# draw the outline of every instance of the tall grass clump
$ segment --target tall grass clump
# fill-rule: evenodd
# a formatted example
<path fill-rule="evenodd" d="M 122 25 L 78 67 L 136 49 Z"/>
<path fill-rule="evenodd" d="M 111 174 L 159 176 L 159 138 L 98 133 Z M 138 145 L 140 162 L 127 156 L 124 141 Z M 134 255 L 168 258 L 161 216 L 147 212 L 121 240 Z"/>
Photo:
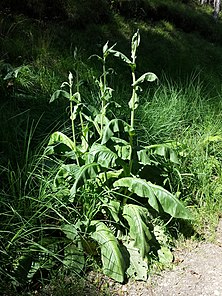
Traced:
<path fill-rule="evenodd" d="M 141 129 L 141 141 L 148 143 L 149 145 L 161 140 L 165 142 L 171 142 L 176 148 L 180 156 L 179 164 L 170 177 L 165 175 L 165 181 L 175 192 L 179 192 L 182 198 L 191 205 L 195 205 L 198 211 L 196 226 L 198 230 L 202 233 L 210 227 L 211 231 L 215 226 L 221 211 L 221 154 L 222 136 L 220 107 L 220 95 L 213 97 L 210 94 L 203 86 L 200 81 L 191 81 L 186 85 L 181 85 L 167 81 L 161 85 L 154 93 L 151 100 L 146 101 L 140 111 L 141 119 L 138 125 Z M 148 99 L 145 95 L 144 101 Z"/>
<path fill-rule="evenodd" d="M 14 138 L 13 147 L 9 147 L 6 155 L 0 167 L 1 184 L 0 199 L 0 221 L 1 225 L 0 236 L 1 240 L 0 253 L 0 260 L 1 264 L 0 273 L 0 292 L 5 295 L 22 295 L 29 291 L 37 290 L 44 286 L 49 280 L 59 272 L 63 274 L 63 269 L 67 264 L 68 271 L 69 251 L 72 247 L 60 230 L 61 224 L 68 219 L 69 223 L 75 223 L 78 211 L 72 206 L 71 210 L 61 197 L 61 190 L 54 190 L 53 180 L 57 172 L 57 167 L 61 164 L 53 159 L 48 160 L 44 153 L 44 148 L 49 139 L 45 139 L 37 145 L 33 138 L 38 124 L 30 123 L 28 119 L 26 124 L 20 131 L 20 126 L 14 126 L 20 139 L 18 141 Z M 18 114 L 17 121 L 22 120 Z M 77 273 L 74 268 L 74 277 Z M 22 130 L 25 134 L 20 134 Z"/>

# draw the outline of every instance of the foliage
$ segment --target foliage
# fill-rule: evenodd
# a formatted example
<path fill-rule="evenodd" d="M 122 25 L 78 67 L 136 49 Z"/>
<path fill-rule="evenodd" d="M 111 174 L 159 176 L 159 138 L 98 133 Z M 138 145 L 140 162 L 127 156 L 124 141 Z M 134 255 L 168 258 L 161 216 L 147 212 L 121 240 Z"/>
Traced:
<path fill-rule="evenodd" d="M 175 162 L 174 151 L 172 147 L 164 148 L 165 144 L 148 147 L 138 147 L 136 143 L 135 120 L 135 112 L 139 104 L 139 92 L 141 88 L 140 84 L 145 81 L 151 82 L 157 80 L 157 75 L 148 72 L 136 79 L 136 54 L 140 41 L 140 35 L 138 31 L 133 37 L 131 44 L 131 60 L 121 52 L 115 50 L 113 46 L 109 47 L 108 43 L 104 44 L 102 57 L 94 55 L 102 64 L 103 72 L 99 79 L 94 80 L 98 86 L 98 95 L 102 107 L 93 114 L 89 112 L 90 107 L 82 102 L 79 87 L 79 81 L 76 81 L 77 88 L 73 93 L 73 74 L 69 73 L 68 82 L 63 83 L 60 90 L 55 92 L 50 101 L 52 102 L 62 96 L 69 100 L 70 106 L 70 117 L 72 129 L 72 134 L 70 138 L 60 132 L 56 132 L 51 135 L 47 150 L 47 154 L 54 155 L 64 161 L 57 175 L 54 183 L 59 191 L 62 183 L 69 189 L 68 198 L 70 203 L 75 206 L 80 202 L 82 217 L 81 224 L 85 226 L 86 239 L 92 239 L 97 242 L 101 250 L 101 257 L 103 268 L 103 272 L 117 281 L 123 282 L 126 275 L 140 279 L 146 279 L 147 265 L 151 241 L 154 234 L 151 227 L 153 216 L 160 215 L 164 212 L 170 214 L 173 218 L 191 219 L 191 214 L 175 196 L 162 187 L 151 183 L 141 171 L 145 168 L 156 165 L 153 155 L 157 154 L 164 159 L 168 157 L 171 162 Z M 107 79 L 109 72 L 106 68 L 106 59 L 112 55 L 120 59 L 128 65 L 131 70 L 132 78 L 132 95 L 129 102 L 130 116 L 130 124 L 117 118 L 109 120 L 108 115 L 113 91 L 108 85 Z M 93 212 L 84 210 L 86 195 L 92 191 L 99 196 L 95 206 L 97 210 Z M 68 91 L 64 90 L 67 86 Z"/>

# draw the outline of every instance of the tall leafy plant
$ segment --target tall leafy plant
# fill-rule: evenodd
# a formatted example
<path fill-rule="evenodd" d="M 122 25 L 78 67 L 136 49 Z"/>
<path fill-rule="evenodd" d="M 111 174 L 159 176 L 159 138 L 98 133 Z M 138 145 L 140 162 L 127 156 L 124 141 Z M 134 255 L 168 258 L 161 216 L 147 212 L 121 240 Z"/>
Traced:
<path fill-rule="evenodd" d="M 144 81 L 152 82 L 158 79 L 154 73 L 148 72 L 137 78 L 136 73 L 136 59 L 137 49 L 140 43 L 140 35 L 138 30 L 132 38 L 131 47 L 131 58 L 116 50 L 114 45 L 109 47 L 108 43 L 104 44 L 102 57 L 96 56 L 102 63 L 103 71 L 97 82 L 99 89 L 98 95 L 101 105 L 99 109 L 90 113 L 90 107 L 85 105 L 81 100 L 80 91 L 73 92 L 73 76 L 70 72 L 68 82 L 62 83 L 62 89 L 55 92 L 52 97 L 50 103 L 62 95 L 68 99 L 70 104 L 70 116 L 72 131 L 71 138 L 59 131 L 52 134 L 47 148 L 48 154 L 55 155 L 63 160 L 55 179 L 54 184 L 57 188 L 65 187 L 64 195 L 68 195 L 67 206 L 78 206 L 82 218 L 75 224 L 62 221 L 63 228 L 79 237 L 81 244 L 88 252 L 93 254 L 98 251 L 92 241 L 96 242 L 99 246 L 104 273 L 119 282 L 123 282 L 126 277 L 133 277 L 139 280 L 145 280 L 147 276 L 149 257 L 154 238 L 161 244 L 153 223 L 153 216 L 169 215 L 174 218 L 191 219 L 191 214 L 181 202 L 171 193 L 159 185 L 149 181 L 149 171 L 157 166 L 160 159 L 174 163 L 178 162 L 176 153 L 170 144 L 160 144 L 144 147 L 138 147 L 135 126 L 135 113 L 139 103 L 139 92 Z M 112 90 L 107 84 L 109 72 L 106 68 L 107 59 L 110 55 L 119 58 L 130 67 L 132 78 L 132 94 L 129 101 L 130 123 L 126 122 L 118 118 L 109 119 L 107 113 L 112 97 Z M 75 247 L 70 252 L 70 259 L 72 251 L 76 254 Z M 80 237 L 80 229 L 85 235 Z M 164 252 L 159 251 L 158 253 L 163 257 Z M 75 132 L 76 127 L 78 131 L 78 137 Z M 63 88 L 68 87 L 68 91 Z"/>

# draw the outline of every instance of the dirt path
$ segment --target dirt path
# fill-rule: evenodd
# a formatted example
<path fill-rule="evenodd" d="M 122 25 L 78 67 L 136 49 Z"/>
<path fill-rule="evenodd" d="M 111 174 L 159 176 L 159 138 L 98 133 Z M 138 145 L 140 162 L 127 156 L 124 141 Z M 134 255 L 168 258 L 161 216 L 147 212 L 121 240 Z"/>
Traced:
<path fill-rule="evenodd" d="M 135 283 L 132 282 L 120 287 L 116 286 L 111 294 L 111 295 L 144 296 L 212 296 L 222 296 L 222 220 L 220 220 L 217 231 L 217 235 L 215 243 L 190 243 L 189 247 L 184 249 L 178 250 L 175 253 L 175 261 L 179 262 L 173 270 L 161 272 L 159 276 L 154 277 L 146 283 L 140 282 Z"/>

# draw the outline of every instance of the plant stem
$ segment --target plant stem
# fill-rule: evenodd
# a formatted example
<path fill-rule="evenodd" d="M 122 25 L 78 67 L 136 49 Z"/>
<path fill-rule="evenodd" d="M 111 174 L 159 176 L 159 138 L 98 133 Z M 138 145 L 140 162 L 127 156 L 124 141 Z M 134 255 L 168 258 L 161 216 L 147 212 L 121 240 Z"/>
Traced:
<path fill-rule="evenodd" d="M 72 90 L 70 86 L 70 107 L 71 117 L 70 115 L 71 120 L 72 134 L 74 146 L 74 150 L 76 158 L 77 165 L 79 165 L 79 162 L 76 149 L 76 144 L 75 129 L 74 121 L 72 113 L 73 113 L 73 104 L 71 99 L 72 97 Z"/>
<path fill-rule="evenodd" d="M 131 150 L 130 156 L 129 169 L 130 173 L 132 172 L 133 160 L 133 146 L 134 128 L 134 124 L 135 112 L 135 108 L 136 90 L 136 86 L 134 84 L 136 80 L 135 73 L 135 68 L 132 68 L 132 80 L 134 87 L 133 85 L 132 98 L 131 115 L 130 130 L 129 134 L 129 138 Z M 135 56 L 133 59 L 133 63 L 135 66 Z"/>
<path fill-rule="evenodd" d="M 71 119 L 72 133 L 73 141 L 74 145 L 74 149 L 76 152 L 76 145 L 75 130 L 74 121 L 72 117 L 73 107 L 72 101 L 70 101 L 70 105 Z"/>
<path fill-rule="evenodd" d="M 106 60 L 105 56 L 103 59 L 103 88 L 101 90 L 102 103 L 101 112 L 101 139 L 103 135 L 103 126 L 105 114 L 105 100 L 106 86 L 107 81 L 106 78 L 106 68 L 105 66 Z"/>
<path fill-rule="evenodd" d="M 134 128 L 134 124 L 135 110 L 135 105 L 134 107 L 135 103 L 136 91 L 136 86 L 133 86 L 132 97 L 132 104 L 131 117 L 131 121 L 130 126 L 131 124 L 131 130 L 135 129 Z M 133 85 L 136 80 L 135 76 L 135 72 L 136 71 L 132 70 L 132 77 Z"/>
<path fill-rule="evenodd" d="M 78 93 L 80 93 L 79 80 L 79 70 L 78 63 L 77 63 L 76 78 L 76 89 Z M 80 121 L 82 132 L 83 135 L 84 128 L 84 124 L 81 110 L 79 113 L 80 119 Z"/>

